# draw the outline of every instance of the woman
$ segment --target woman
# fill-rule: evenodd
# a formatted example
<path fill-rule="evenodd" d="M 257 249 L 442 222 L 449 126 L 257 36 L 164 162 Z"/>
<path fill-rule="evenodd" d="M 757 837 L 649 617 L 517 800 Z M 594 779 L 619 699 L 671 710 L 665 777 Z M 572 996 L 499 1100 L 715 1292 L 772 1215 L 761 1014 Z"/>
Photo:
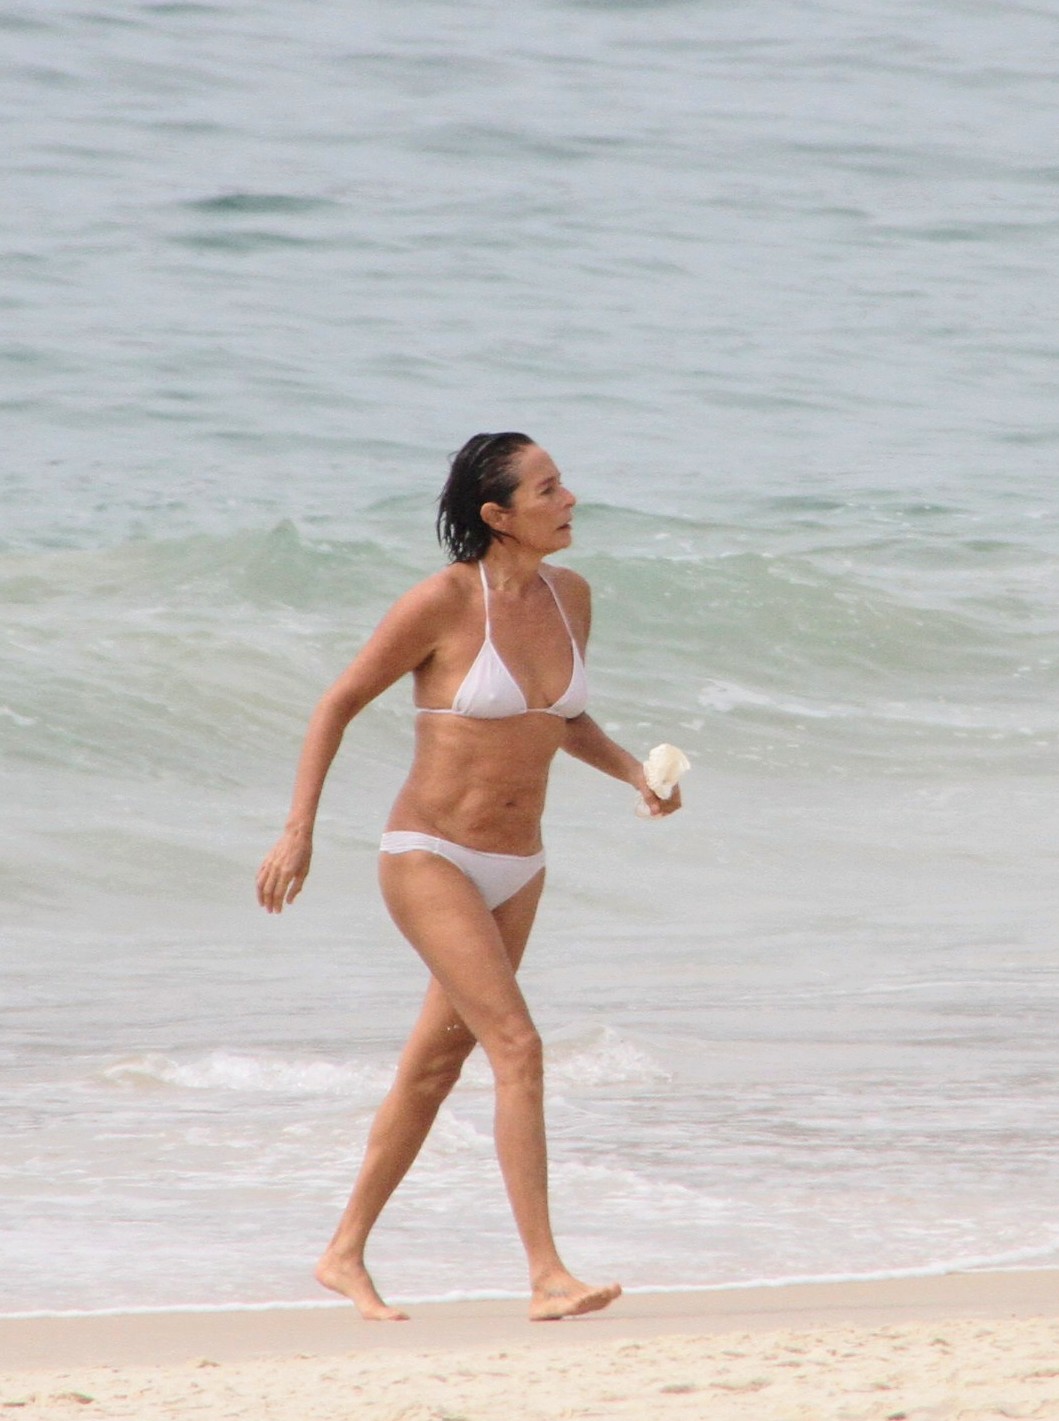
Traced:
<path fill-rule="evenodd" d="M 381 844 L 380 881 L 387 909 L 432 973 L 424 1005 L 399 1062 L 395 1083 L 375 1118 L 351 1199 L 315 1274 L 322 1284 L 350 1298 L 367 1319 L 398 1320 L 407 1315 L 384 1304 L 364 1265 L 364 1250 L 371 1227 L 413 1161 L 474 1044 L 482 1044 L 495 1078 L 495 1145 L 512 1209 L 529 1263 L 532 1320 L 554 1319 L 604 1308 L 620 1294 L 620 1285 L 593 1287 L 573 1278 L 559 1258 L 549 1222 L 541 1042 L 515 978 L 531 930 L 545 875 L 540 825 L 550 764 L 559 748 L 636 788 L 656 815 L 679 807 L 678 793 L 663 803 L 646 787 L 640 762 L 608 738 L 585 712 L 587 693 L 583 657 L 591 618 L 587 582 L 569 569 L 542 569 L 543 559 L 570 545 L 573 499 L 550 456 L 523 433 L 475 435 L 454 458 L 439 504 L 438 534 L 453 561 L 397 600 L 355 660 L 315 707 L 303 746 L 287 828 L 259 870 L 258 901 L 273 913 L 296 898 L 309 872 L 314 821 L 325 776 L 349 722 L 363 707 L 406 673 L 412 673 L 418 714 L 414 763 L 392 809 Z"/>

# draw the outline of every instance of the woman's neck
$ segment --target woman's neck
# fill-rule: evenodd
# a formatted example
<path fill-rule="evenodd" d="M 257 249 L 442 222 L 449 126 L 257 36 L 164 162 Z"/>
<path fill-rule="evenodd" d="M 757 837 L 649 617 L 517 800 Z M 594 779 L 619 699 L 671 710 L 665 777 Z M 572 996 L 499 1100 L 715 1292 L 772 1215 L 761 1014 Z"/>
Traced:
<path fill-rule="evenodd" d="M 540 574 L 540 566 L 543 559 L 542 554 L 510 540 L 502 542 L 496 539 L 482 559 L 489 585 L 491 589 L 519 595 L 525 593 L 536 581 Z"/>

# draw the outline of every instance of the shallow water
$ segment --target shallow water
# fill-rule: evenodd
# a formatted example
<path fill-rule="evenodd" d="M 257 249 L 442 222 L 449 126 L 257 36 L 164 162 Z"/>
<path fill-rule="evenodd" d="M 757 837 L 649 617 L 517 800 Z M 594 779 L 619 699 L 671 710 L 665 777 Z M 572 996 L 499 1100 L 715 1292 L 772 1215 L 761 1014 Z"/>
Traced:
<path fill-rule="evenodd" d="M 550 886 L 524 977 L 547 1044 L 556 1222 L 573 1267 L 642 1287 L 1059 1261 L 1054 1214 L 1057 968 L 1054 899 L 1057 583 L 1054 287 L 1056 282 L 1055 17 L 1029 6 L 662 3 L 413 4 L 351 17 L 330 6 L 127 3 L 0 8 L 8 133 L 0 222 L 10 271 L 0 330 L 6 456 L 0 482 L 0 868 L 2 976 L 0 1305 L 5 1311 L 313 1298 L 307 1268 L 331 1227 L 423 980 L 386 918 L 373 883 L 376 839 L 409 755 L 409 689 L 391 690 L 353 727 L 324 802 L 312 883 L 293 914 L 267 921 L 251 902 L 253 868 L 281 823 L 298 740 L 311 703 L 402 589 L 437 565 L 431 509 L 449 451 L 477 428 L 524 427 L 553 451 L 581 500 L 569 558 L 594 586 L 593 711 L 631 749 L 674 740 L 692 757 L 685 814 L 662 825 L 636 820 L 631 795 L 571 761 L 557 764 L 546 821 Z M 379 1233 L 373 1258 L 387 1290 L 405 1298 L 521 1289 L 522 1267 L 492 1154 L 488 1073 L 475 1061 Z"/>

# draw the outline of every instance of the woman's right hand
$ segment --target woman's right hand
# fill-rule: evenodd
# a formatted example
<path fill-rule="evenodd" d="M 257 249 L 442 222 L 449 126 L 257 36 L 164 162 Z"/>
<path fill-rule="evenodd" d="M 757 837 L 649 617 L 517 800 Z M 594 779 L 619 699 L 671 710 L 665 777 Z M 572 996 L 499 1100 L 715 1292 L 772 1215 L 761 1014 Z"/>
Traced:
<path fill-rule="evenodd" d="M 261 864 L 256 880 L 258 902 L 270 913 L 280 913 L 286 904 L 291 904 L 301 891 L 309 871 L 312 853 L 312 833 L 305 830 L 287 829 Z"/>

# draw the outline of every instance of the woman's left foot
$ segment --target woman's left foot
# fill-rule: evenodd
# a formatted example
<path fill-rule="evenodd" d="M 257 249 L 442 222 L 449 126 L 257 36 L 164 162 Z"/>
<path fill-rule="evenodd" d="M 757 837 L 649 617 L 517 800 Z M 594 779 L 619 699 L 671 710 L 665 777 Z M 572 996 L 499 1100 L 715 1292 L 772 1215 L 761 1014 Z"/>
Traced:
<path fill-rule="evenodd" d="M 619 1284 L 597 1287 L 587 1286 L 565 1272 L 537 1282 L 532 1294 L 529 1316 L 532 1321 L 559 1320 L 564 1318 L 578 1316 L 605 1308 L 623 1292 Z"/>

